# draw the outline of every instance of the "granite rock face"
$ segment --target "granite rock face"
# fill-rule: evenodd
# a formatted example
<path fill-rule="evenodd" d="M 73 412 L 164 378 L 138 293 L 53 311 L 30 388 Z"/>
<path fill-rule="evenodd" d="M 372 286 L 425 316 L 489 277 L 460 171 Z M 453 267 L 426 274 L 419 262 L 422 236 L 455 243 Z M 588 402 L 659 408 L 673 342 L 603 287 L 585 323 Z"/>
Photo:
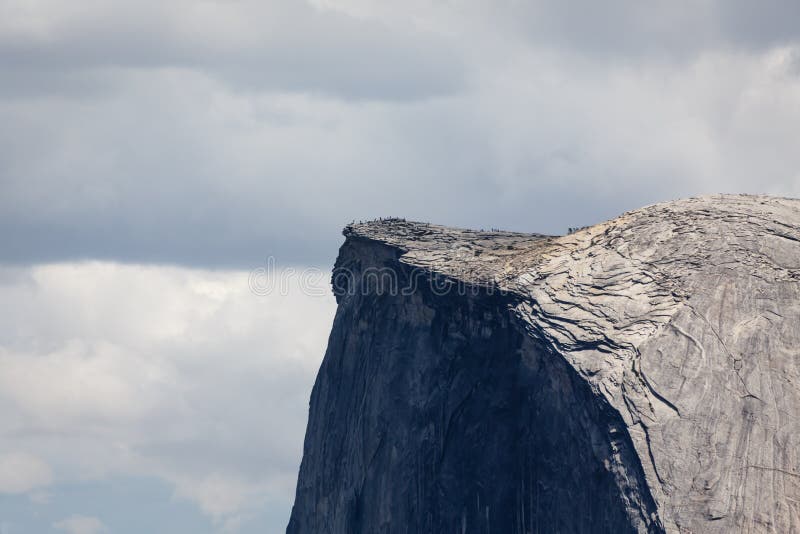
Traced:
<path fill-rule="evenodd" d="M 339 305 L 327 351 L 312 393 L 307 433 L 289 534 L 639 532 L 699 533 L 800 532 L 800 200 L 750 196 L 713 196 L 653 205 L 562 237 L 455 229 L 394 219 L 348 226 L 332 278 Z"/>

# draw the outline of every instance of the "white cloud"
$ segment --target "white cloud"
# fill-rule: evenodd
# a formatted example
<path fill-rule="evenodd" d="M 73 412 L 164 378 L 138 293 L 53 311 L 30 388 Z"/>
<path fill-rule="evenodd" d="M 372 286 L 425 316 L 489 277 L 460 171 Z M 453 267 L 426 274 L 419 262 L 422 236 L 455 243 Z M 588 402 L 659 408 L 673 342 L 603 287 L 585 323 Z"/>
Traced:
<path fill-rule="evenodd" d="M 50 484 L 53 478 L 50 467 L 43 461 L 35 456 L 22 452 L 12 452 L 0 454 L 0 493 L 13 494 L 27 493 Z"/>
<path fill-rule="evenodd" d="M 69 534 L 98 534 L 108 531 L 102 521 L 95 517 L 79 515 L 74 515 L 52 524 L 54 528 L 65 531 Z"/>
<path fill-rule="evenodd" d="M 176 498 L 189 500 L 197 504 L 204 513 L 211 517 L 222 532 L 235 532 L 244 521 L 265 507 L 268 501 L 273 500 L 284 502 L 287 492 L 292 492 L 295 486 L 297 473 L 289 472 L 263 480 L 254 480 L 238 475 L 211 473 L 206 475 L 188 478 L 182 475 L 171 480 L 174 485 Z M 275 525 L 279 527 L 286 525 Z"/>
<path fill-rule="evenodd" d="M 0 316 L 0 448 L 12 444 L 31 453 L 0 457 L 0 492 L 25 493 L 49 483 L 62 484 L 119 476 L 157 477 L 173 485 L 176 496 L 194 502 L 222 529 L 235 530 L 237 523 L 267 505 L 284 507 L 288 516 L 300 457 L 310 388 L 323 354 L 335 305 L 325 280 L 321 281 L 324 296 L 305 296 L 296 283 L 289 284 L 287 294 L 254 295 L 249 288 L 247 271 L 212 271 L 94 262 L 0 269 L 0 298 L 5 304 Z"/>
<path fill-rule="evenodd" d="M 0 349 L 0 365 L 4 370 L 0 383 L 0 395 L 20 409 L 20 416 L 27 416 L 37 423 L 52 429 L 69 428 L 77 422 L 86 421 L 110 422 L 119 423 L 140 417 L 151 407 L 147 405 L 150 399 L 146 390 L 156 387 L 161 369 L 147 362 L 139 362 L 137 357 L 123 349 L 103 340 L 70 339 L 51 352 L 34 355 Z"/>

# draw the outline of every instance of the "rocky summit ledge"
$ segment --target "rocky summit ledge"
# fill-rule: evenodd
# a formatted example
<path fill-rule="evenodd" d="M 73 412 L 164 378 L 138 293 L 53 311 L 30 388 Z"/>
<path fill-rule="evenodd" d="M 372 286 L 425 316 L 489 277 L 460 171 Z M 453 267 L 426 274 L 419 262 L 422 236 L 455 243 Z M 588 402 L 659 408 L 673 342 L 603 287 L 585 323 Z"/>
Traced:
<path fill-rule="evenodd" d="M 543 531 L 584 532 L 800 532 L 800 220 L 800 200 L 744 195 L 719 195 L 655 204 L 564 236 L 464 230 L 394 219 L 348 225 L 337 266 L 409 266 L 504 291 L 509 320 L 497 305 L 432 296 L 356 297 L 341 300 L 329 348 L 315 391 L 291 532 L 427 532 L 427 525 L 487 523 L 459 532 L 531 532 L 535 523 Z M 366 437 L 377 431 L 373 450 L 361 452 L 378 458 L 351 473 L 356 483 L 331 489 L 324 497 L 317 489 L 327 464 L 319 452 L 333 446 L 318 432 L 353 432 Z M 363 367 L 386 384 L 387 391 L 360 391 L 357 419 L 322 424 L 313 411 L 355 402 L 332 394 L 344 379 L 341 370 Z M 403 453 L 417 459 L 432 444 L 440 448 L 432 464 L 416 465 L 397 488 L 446 487 L 452 479 L 459 483 L 445 493 L 458 502 L 426 508 L 427 499 L 369 484 L 392 472 Z M 499 422 L 509 409 L 545 434 L 570 438 L 552 451 L 559 438 L 517 432 L 519 447 L 511 454 L 538 475 L 529 480 L 502 475 L 506 459 L 494 456 L 491 433 L 502 435 L 512 423 Z M 571 517 L 563 503 L 540 504 L 542 493 L 583 499 L 580 481 L 590 476 L 604 509 L 586 508 L 587 523 Z M 380 426 L 387 401 L 394 417 L 417 426 L 421 407 L 438 406 L 437 416 L 415 430 L 419 435 Z M 313 530 L 322 498 L 330 510 L 353 499 L 361 516 L 340 510 L 340 529 Z M 386 357 L 386 349 L 415 355 L 417 371 L 387 365 L 375 370 L 365 362 Z M 453 445 L 453 435 L 479 443 L 486 456 L 474 457 L 449 471 L 448 457 L 467 455 L 468 445 Z M 461 404 L 439 399 L 443 382 L 456 389 L 471 379 Z M 497 519 L 489 510 L 469 511 L 457 498 L 489 500 L 488 485 Z M 490 434 L 476 438 L 462 419 L 466 409 Z M 429 390 L 420 387 L 422 369 L 441 361 Z M 466 353 L 480 361 L 482 353 L 493 364 L 478 373 Z M 508 328 L 521 333 L 523 341 L 491 337 Z M 594 464 L 606 475 L 581 473 L 575 463 Z M 493 476 L 470 472 L 466 466 L 487 464 Z M 419 524 L 413 511 L 426 510 L 433 523 Z M 508 377 L 492 390 L 498 365 Z M 513 404 L 497 400 L 511 388 L 515 391 Z M 375 310 L 385 309 L 393 320 L 383 323 Z M 501 495 L 509 484 L 516 493 L 506 501 Z M 392 513 L 363 511 L 367 503 Z M 324 457 L 335 463 L 351 453 Z M 353 369 L 355 384 L 368 383 Z M 374 253 L 375 244 L 392 254 Z M 555 465 L 564 475 L 547 474 Z M 470 407 L 480 397 L 485 408 Z M 524 398 L 538 399 L 534 410 Z M 517 518 L 504 524 L 503 513 Z"/>
<path fill-rule="evenodd" d="M 567 272 L 555 264 L 574 263 L 573 268 L 608 251 L 621 262 L 647 262 L 650 270 L 678 275 L 685 271 L 707 270 L 724 264 L 729 268 L 742 261 L 738 268 L 750 269 L 755 276 L 797 277 L 797 266 L 790 261 L 785 264 L 770 261 L 755 247 L 734 246 L 730 251 L 726 247 L 740 238 L 750 244 L 760 236 L 767 240 L 781 239 L 790 241 L 800 239 L 798 214 L 800 200 L 753 195 L 717 195 L 656 204 L 626 213 L 615 219 L 562 236 L 502 231 L 469 230 L 392 218 L 349 224 L 342 233 L 350 239 L 364 239 L 402 250 L 401 262 L 476 283 L 494 283 L 505 289 L 517 289 L 524 293 L 526 285 L 543 276 Z M 728 258 L 718 257 L 730 253 Z"/>
<path fill-rule="evenodd" d="M 496 230 L 488 231 L 455 228 L 394 218 L 389 218 L 348 225 L 342 233 L 349 239 L 363 239 L 396 248 L 402 252 L 401 262 L 473 283 L 482 284 L 495 284 L 506 277 L 510 266 L 554 240 L 553 236 Z"/>

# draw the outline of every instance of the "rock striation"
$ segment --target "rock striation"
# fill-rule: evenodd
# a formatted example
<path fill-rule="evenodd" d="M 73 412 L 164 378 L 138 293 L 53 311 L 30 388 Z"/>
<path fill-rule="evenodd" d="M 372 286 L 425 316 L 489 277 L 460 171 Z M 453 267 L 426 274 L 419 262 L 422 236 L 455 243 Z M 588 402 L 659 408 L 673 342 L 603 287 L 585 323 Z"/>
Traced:
<path fill-rule="evenodd" d="M 327 351 L 312 393 L 304 452 L 288 534 L 459 533 L 677 533 L 800 532 L 800 200 L 757 196 L 709 196 L 649 206 L 564 236 L 462 230 L 395 219 L 349 225 L 332 276 L 338 307 Z"/>

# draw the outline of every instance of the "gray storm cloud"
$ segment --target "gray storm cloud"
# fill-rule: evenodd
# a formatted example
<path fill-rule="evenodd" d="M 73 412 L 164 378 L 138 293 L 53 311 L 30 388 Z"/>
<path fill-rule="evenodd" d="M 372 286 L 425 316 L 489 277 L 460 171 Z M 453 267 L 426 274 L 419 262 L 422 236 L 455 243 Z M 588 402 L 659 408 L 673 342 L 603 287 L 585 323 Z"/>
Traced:
<path fill-rule="evenodd" d="M 716 191 L 744 191 L 797 195 L 798 48 L 793 3 L 767 2 L 755 10 L 746 2 L 659 3 L 655 5 L 540 2 L 442 4 L 412 3 L 404 10 L 387 4 L 274 2 L 4 3 L 0 31 L 0 63 L 10 75 L 0 91 L 0 211 L 2 260 L 16 262 L 91 258 L 200 265 L 250 266 L 272 253 L 283 263 L 331 263 L 341 226 L 352 219 L 392 215 L 470 226 L 495 226 L 554 233 L 657 200 Z"/>

